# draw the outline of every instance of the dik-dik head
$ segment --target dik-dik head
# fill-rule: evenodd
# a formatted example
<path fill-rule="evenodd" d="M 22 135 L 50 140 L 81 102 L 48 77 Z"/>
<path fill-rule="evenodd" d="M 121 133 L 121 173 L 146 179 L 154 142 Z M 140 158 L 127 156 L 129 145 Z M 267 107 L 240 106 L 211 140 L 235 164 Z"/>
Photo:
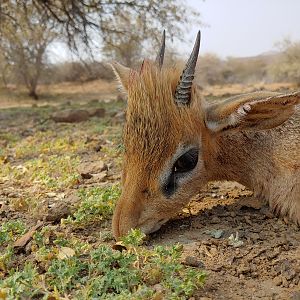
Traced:
<path fill-rule="evenodd" d="M 163 68 L 165 41 L 164 35 L 162 45 L 155 63 L 145 61 L 139 71 L 132 70 L 113 62 L 113 68 L 119 81 L 128 94 L 126 121 L 123 134 L 123 141 L 125 149 L 122 179 L 122 193 L 114 213 L 113 222 L 113 231 L 116 238 L 127 233 L 132 228 L 140 227 L 144 233 L 149 233 L 155 231 L 181 209 L 199 190 L 203 184 L 210 180 L 215 167 L 213 161 L 217 153 L 218 146 L 215 137 L 226 129 L 247 126 L 269 128 L 280 124 L 293 114 L 293 98 L 270 97 L 253 101 L 249 99 L 237 99 L 227 102 L 223 105 L 207 106 L 201 99 L 199 92 L 193 84 L 194 75 L 200 44 L 200 32 L 199 32 L 191 55 L 183 71 L 176 68 Z M 270 113 L 275 103 L 285 108 L 271 120 L 274 114 Z"/>

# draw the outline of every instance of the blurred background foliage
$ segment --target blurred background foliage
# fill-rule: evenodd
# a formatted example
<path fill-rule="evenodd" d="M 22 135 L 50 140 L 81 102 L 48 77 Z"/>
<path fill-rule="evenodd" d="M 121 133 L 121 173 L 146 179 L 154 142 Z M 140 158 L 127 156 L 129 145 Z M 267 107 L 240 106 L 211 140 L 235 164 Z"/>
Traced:
<path fill-rule="evenodd" d="M 188 6 L 185 1 L 177 0 L 162 1 L 158 0 L 68 0 L 64 1 L 50 0 L 7 0 L 0 2 L 0 83 L 2 87 L 21 86 L 25 87 L 32 98 L 38 99 L 37 89 L 39 84 L 53 84 L 61 82 L 81 82 L 99 79 L 112 80 L 113 74 L 105 62 L 111 60 L 116 60 L 130 67 L 137 67 L 144 57 L 154 57 L 161 35 L 162 29 L 166 29 L 169 38 L 183 41 L 184 34 L 189 28 L 190 24 L 201 28 L 203 25 L 200 13 Z M 277 51 L 272 52 L 253 57 L 234 58 L 236 57 L 221 58 L 213 53 L 207 53 L 201 56 L 197 71 L 197 81 L 200 86 L 241 83 L 246 84 L 280 82 L 290 82 L 300 85 L 300 43 L 285 39 L 277 45 Z M 176 63 L 183 64 L 184 61 L 176 49 L 168 46 L 167 51 L 166 64 L 171 65 Z M 52 48 L 65 53 L 67 45 L 73 59 L 53 61 Z"/>

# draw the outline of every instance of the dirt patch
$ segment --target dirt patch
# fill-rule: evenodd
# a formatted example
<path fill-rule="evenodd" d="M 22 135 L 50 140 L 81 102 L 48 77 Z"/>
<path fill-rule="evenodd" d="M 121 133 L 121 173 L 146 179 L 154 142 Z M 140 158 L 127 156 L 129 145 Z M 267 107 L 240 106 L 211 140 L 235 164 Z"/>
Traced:
<path fill-rule="evenodd" d="M 178 242 L 184 244 L 184 255 L 195 257 L 200 260 L 209 275 L 207 283 L 202 291 L 198 293 L 196 299 L 229 299 L 298 299 L 300 288 L 300 228 L 293 224 L 287 224 L 281 219 L 275 218 L 266 205 L 259 207 L 257 199 L 253 198 L 250 192 L 240 185 L 229 182 L 209 184 L 206 191 L 200 194 L 198 198 L 191 203 L 192 211 L 192 216 L 187 217 L 172 221 L 152 236 L 151 244 L 172 244 Z M 238 237 L 241 242 L 239 246 L 230 244 L 230 236 Z M 215 236 L 216 231 L 222 234 Z M 253 208 L 249 207 L 253 203 Z"/>

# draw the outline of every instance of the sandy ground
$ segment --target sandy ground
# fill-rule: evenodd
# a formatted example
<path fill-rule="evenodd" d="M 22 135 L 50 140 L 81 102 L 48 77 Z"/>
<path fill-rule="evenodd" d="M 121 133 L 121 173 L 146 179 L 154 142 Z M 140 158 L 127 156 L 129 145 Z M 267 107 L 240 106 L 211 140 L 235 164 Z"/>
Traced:
<path fill-rule="evenodd" d="M 251 193 L 239 184 L 230 182 L 216 182 L 209 185 L 206 191 L 201 192 L 186 211 L 181 218 L 170 222 L 158 232 L 153 235 L 150 243 L 159 244 L 170 244 L 178 242 L 183 243 L 187 260 L 205 267 L 209 275 L 208 280 L 203 290 L 198 293 L 194 299 L 300 299 L 300 228 L 293 224 L 286 223 L 281 219 L 276 218 L 259 200 L 252 197 Z M 236 242 L 232 245 L 230 235 L 239 236 Z"/>

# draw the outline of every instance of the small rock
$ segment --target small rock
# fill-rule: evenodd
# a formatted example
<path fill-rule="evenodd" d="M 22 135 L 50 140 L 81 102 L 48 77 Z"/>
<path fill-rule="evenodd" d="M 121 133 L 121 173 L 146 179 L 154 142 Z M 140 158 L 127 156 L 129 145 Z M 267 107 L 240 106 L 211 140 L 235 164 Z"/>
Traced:
<path fill-rule="evenodd" d="M 211 247 L 210 252 L 212 256 L 216 256 L 218 253 L 218 251 L 216 247 Z"/>
<path fill-rule="evenodd" d="M 190 266 L 194 267 L 203 268 L 204 266 L 204 265 L 197 257 L 193 256 L 187 256 L 185 259 L 184 264 Z"/>
<path fill-rule="evenodd" d="M 258 233 L 250 233 L 249 232 L 248 237 L 255 242 L 260 239 L 260 237 Z"/>
<path fill-rule="evenodd" d="M 292 300 L 300 300 L 300 290 L 298 291 L 293 292 L 291 299 Z"/>
<path fill-rule="evenodd" d="M 58 252 L 57 257 L 59 260 L 63 260 L 67 258 L 73 257 L 75 254 L 75 250 L 69 247 L 61 247 L 59 250 L 59 254 Z"/>
<path fill-rule="evenodd" d="M 32 251 L 32 248 L 31 250 L 32 246 L 32 241 L 30 241 L 25 247 L 25 252 L 28 256 Z"/>
<path fill-rule="evenodd" d="M 87 110 L 90 116 L 92 117 L 96 116 L 94 117 L 103 118 L 105 115 L 105 109 L 103 108 L 92 108 Z"/>
<path fill-rule="evenodd" d="M 282 286 L 284 287 L 288 287 L 289 285 L 289 283 L 285 277 L 282 277 Z"/>
<path fill-rule="evenodd" d="M 291 270 L 288 270 L 285 272 L 284 273 L 285 278 L 288 280 L 292 280 L 296 275 L 296 271 L 293 269 L 289 269 Z"/>
<path fill-rule="evenodd" d="M 273 282 L 276 286 L 280 286 L 282 282 L 282 280 L 281 276 L 277 276 L 273 278 Z"/>
<path fill-rule="evenodd" d="M 251 226 L 253 226 L 253 224 L 250 218 L 250 216 L 246 216 L 244 217 L 246 222 L 246 223 L 250 225 Z"/>
<path fill-rule="evenodd" d="M 251 271 L 249 270 L 251 270 L 249 266 L 245 265 L 240 265 L 237 269 L 237 273 L 240 274 L 245 274 L 249 272 Z"/>
<path fill-rule="evenodd" d="M 96 182 L 100 182 L 104 180 L 107 176 L 107 171 L 103 171 L 103 172 L 93 175 L 92 179 L 93 177 L 93 180 L 91 181 Z"/>
<path fill-rule="evenodd" d="M 52 192 L 48 192 L 50 193 L 46 193 L 46 196 L 50 197 L 48 198 L 52 198 L 56 197 L 56 193 Z"/>
<path fill-rule="evenodd" d="M 220 229 L 218 230 L 213 230 L 209 232 L 210 236 L 216 239 L 220 239 L 223 235 L 224 234 L 224 230 Z"/>
<path fill-rule="evenodd" d="M 49 209 L 46 212 L 43 219 L 46 221 L 51 222 L 58 223 L 63 218 L 65 218 L 71 214 L 71 207 L 70 203 L 66 202 L 57 202 Z"/>
<path fill-rule="evenodd" d="M 74 123 L 78 122 L 82 122 L 87 120 L 90 118 L 90 114 L 87 110 L 77 109 L 78 110 L 72 109 L 69 109 L 61 111 L 52 114 L 51 118 L 56 122 Z"/>
<path fill-rule="evenodd" d="M 93 177 L 94 175 L 103 173 L 103 171 L 107 172 L 106 171 L 108 168 L 106 164 L 103 161 L 99 160 L 100 161 L 88 162 L 84 162 L 79 165 L 78 169 L 77 169 L 83 179 L 89 179 Z M 103 177 L 103 174 L 100 176 Z"/>
<path fill-rule="evenodd" d="M 211 223 L 216 224 L 221 222 L 219 221 L 221 221 L 219 217 L 215 216 L 211 219 Z"/>
<path fill-rule="evenodd" d="M 157 292 L 163 292 L 164 290 L 163 286 L 160 284 L 155 284 L 153 287 L 153 289 Z"/>

